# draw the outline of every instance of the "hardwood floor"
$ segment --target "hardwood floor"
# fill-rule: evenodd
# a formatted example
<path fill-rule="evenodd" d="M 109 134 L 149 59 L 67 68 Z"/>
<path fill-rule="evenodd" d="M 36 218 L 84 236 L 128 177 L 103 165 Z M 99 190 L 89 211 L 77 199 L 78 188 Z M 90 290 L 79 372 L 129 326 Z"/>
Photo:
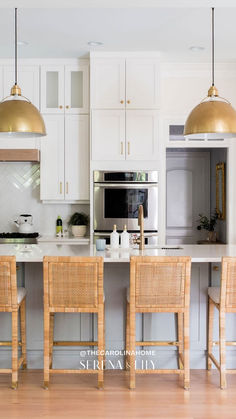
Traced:
<path fill-rule="evenodd" d="M 96 375 L 58 375 L 52 377 L 50 389 L 47 391 L 42 388 L 43 374 L 41 370 L 20 371 L 19 388 L 15 391 L 10 388 L 10 375 L 0 375 L 0 418 L 5 419 L 9 418 L 13 419 L 50 418 L 82 419 L 86 418 L 101 419 L 149 418 L 182 419 L 210 419 L 215 418 L 236 419 L 236 375 L 228 376 L 228 390 L 219 390 L 219 374 L 215 371 L 192 370 L 191 374 L 191 391 L 183 391 L 181 378 L 177 376 L 164 375 L 146 375 L 138 376 L 136 390 L 128 390 L 128 374 L 122 371 L 117 372 L 109 371 L 105 373 L 105 389 L 100 391 L 95 388 L 97 380 Z"/>

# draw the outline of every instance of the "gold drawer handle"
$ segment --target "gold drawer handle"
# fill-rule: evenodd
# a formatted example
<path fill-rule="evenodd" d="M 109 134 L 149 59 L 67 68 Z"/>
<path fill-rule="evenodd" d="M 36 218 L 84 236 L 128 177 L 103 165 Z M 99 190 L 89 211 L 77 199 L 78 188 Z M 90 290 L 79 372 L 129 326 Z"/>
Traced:
<path fill-rule="evenodd" d="M 129 100 L 127 100 L 127 104 L 130 104 L 132 102 Z"/>
<path fill-rule="evenodd" d="M 120 103 L 123 104 L 124 102 L 124 100 L 120 100 Z"/>
<path fill-rule="evenodd" d="M 219 271 L 219 266 L 213 266 L 213 271 Z"/>
<path fill-rule="evenodd" d="M 63 109 L 63 106 L 61 105 L 60 104 L 59 109 Z"/>
<path fill-rule="evenodd" d="M 66 182 L 66 194 L 68 194 L 68 182 Z"/>
<path fill-rule="evenodd" d="M 128 155 L 130 155 L 130 142 L 128 142 Z"/>
<path fill-rule="evenodd" d="M 123 155 L 123 140 L 121 143 L 121 155 Z"/>
<path fill-rule="evenodd" d="M 60 182 L 60 194 L 62 194 L 62 182 Z"/>
<path fill-rule="evenodd" d="M 66 105 L 66 109 L 69 109 L 69 105 Z"/>

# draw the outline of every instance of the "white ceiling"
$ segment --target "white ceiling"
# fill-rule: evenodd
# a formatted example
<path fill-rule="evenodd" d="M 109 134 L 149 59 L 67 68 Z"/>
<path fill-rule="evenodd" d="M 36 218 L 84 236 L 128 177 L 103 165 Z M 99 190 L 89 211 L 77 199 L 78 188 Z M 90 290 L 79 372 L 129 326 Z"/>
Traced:
<path fill-rule="evenodd" d="M 157 50 L 161 52 L 165 60 L 190 61 L 210 61 L 211 25 L 211 13 L 209 0 L 184 0 L 180 1 L 168 0 L 125 0 L 109 0 L 66 0 L 42 0 L 0 1 L 0 58 L 13 57 L 14 18 L 13 7 L 25 6 L 18 10 L 19 40 L 27 41 L 30 45 L 19 47 L 19 56 L 24 58 L 39 57 L 85 57 L 92 48 L 87 45 L 88 41 L 102 41 L 104 45 L 96 48 L 96 50 Z M 216 25 L 216 61 L 227 62 L 236 62 L 236 7 L 229 7 L 233 5 L 236 6 L 236 1 L 215 0 L 214 5 L 218 6 L 215 11 Z M 195 45 L 205 47 L 204 52 L 192 53 L 188 48 Z M 36 6 L 47 6 L 47 8 L 32 8 L 32 3 Z M 73 8 L 75 4 L 88 7 Z M 151 7 L 142 7 L 144 3 Z M 104 7 L 108 4 L 113 7 Z M 196 4 L 202 6 L 196 8 Z M 118 3 L 122 7 L 117 7 Z M 185 7 L 187 3 L 190 7 Z"/>

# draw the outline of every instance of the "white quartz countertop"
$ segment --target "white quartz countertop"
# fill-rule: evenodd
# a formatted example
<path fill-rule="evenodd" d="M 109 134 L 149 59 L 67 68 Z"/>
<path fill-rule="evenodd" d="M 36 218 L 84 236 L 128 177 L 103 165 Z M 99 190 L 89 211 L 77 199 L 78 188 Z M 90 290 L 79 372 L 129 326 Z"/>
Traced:
<path fill-rule="evenodd" d="M 108 250 L 98 252 L 94 245 L 84 245 L 49 243 L 43 243 L 41 242 L 35 245 L 9 244 L 0 244 L 0 255 L 16 255 L 16 262 L 42 262 L 45 255 L 52 256 L 100 256 L 104 257 L 104 262 L 124 262 L 128 263 L 131 255 L 156 256 L 191 256 L 193 262 L 220 262 L 222 256 L 236 256 L 236 245 L 180 245 L 181 248 L 177 250 L 170 247 L 172 246 L 165 246 L 169 249 L 161 249 L 161 246 L 153 248 L 152 246 L 147 246 L 143 252 L 138 249 L 121 250 L 121 249 L 112 251 Z"/>

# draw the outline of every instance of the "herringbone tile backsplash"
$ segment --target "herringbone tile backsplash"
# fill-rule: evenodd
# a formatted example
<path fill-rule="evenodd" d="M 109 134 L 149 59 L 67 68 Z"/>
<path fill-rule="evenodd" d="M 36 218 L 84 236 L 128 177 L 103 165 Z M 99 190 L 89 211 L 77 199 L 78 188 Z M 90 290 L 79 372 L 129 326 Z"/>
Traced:
<path fill-rule="evenodd" d="M 55 224 L 57 216 L 61 214 L 65 228 L 69 217 L 74 211 L 80 210 L 86 212 L 90 211 L 87 205 L 61 204 L 43 204 L 40 200 L 40 165 L 27 162 L 21 163 L 10 163 L 0 162 L 0 232 L 18 231 L 13 221 L 22 213 L 27 213 L 33 215 L 35 230 L 41 234 L 48 235 L 55 235 Z"/>

